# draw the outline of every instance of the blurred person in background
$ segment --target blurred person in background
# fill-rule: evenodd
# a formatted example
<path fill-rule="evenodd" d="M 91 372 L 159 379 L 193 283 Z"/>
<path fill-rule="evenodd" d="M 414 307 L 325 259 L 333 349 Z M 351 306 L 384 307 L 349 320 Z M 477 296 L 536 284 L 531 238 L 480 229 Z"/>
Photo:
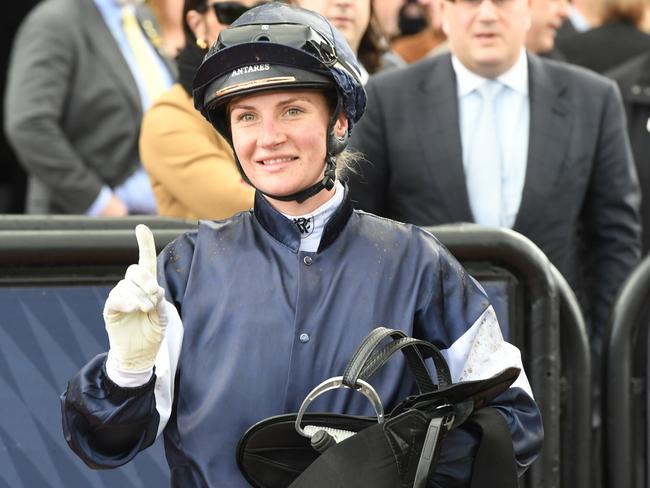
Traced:
<path fill-rule="evenodd" d="M 650 36 L 641 30 L 641 26 L 649 6 L 647 0 L 597 0 L 595 6 L 598 10 L 602 25 L 579 34 L 558 40 L 557 47 L 566 57 L 569 62 L 591 69 L 599 73 L 603 73 L 634 57 L 650 50 Z"/>
<path fill-rule="evenodd" d="M 416 0 L 407 0 L 402 6 L 399 11 L 398 26 L 402 36 L 410 36 L 418 33 L 422 31 L 430 25 L 430 20 L 427 14 L 427 9 Z"/>
<path fill-rule="evenodd" d="M 184 20 L 182 16 L 184 0 L 147 0 L 157 18 L 162 36 L 160 40 L 161 44 L 161 48 L 168 58 L 174 59 L 179 53 L 185 44 L 185 37 L 183 27 Z"/>
<path fill-rule="evenodd" d="M 400 12 L 400 25 L 404 26 L 415 23 L 415 20 L 408 21 L 409 16 L 414 15 L 421 16 L 425 23 L 425 27 L 418 32 L 410 35 L 405 33 L 393 41 L 392 46 L 394 51 L 398 54 L 408 63 L 412 63 L 424 58 L 449 51 L 446 41 L 446 36 L 443 31 L 438 7 L 439 3 L 437 0 L 409 0 L 403 6 Z"/>
<path fill-rule="evenodd" d="M 622 94 L 627 116 L 628 130 L 641 186 L 641 192 L 644 197 L 641 202 L 641 213 L 643 234 L 642 239 L 642 255 L 647 255 L 650 250 L 650 100 L 650 51 L 634 58 L 605 74 L 617 82 Z"/>
<path fill-rule="evenodd" d="M 154 46 L 151 40 L 152 30 L 156 29 L 155 17 L 145 4 L 122 0 L 44 0 L 29 13 L 16 36 L 12 52 L 5 95 L 4 127 L 8 139 L 29 176 L 26 211 L 35 214 L 79 214 L 113 216 L 156 213 L 155 202 L 147 176 L 139 161 L 138 140 L 142 115 L 152 101 L 173 83 L 175 68 Z"/>
<path fill-rule="evenodd" d="M 567 18 L 558 31 L 557 38 L 563 39 L 599 26 L 601 22 L 600 16 L 595 5 L 598 0 L 570 0 Z"/>
<path fill-rule="evenodd" d="M 644 14 L 642 19 L 638 26 L 639 29 L 646 33 L 650 34 L 650 1 L 646 6 Z"/>
<path fill-rule="evenodd" d="M 565 60 L 563 55 L 555 48 L 556 35 L 559 28 L 560 28 L 567 17 L 569 4 L 567 0 L 531 0 L 531 25 L 526 36 L 526 47 L 530 52 L 547 57 L 559 60 Z"/>
<path fill-rule="evenodd" d="M 405 0 L 372 0 L 372 6 L 382 31 L 388 40 L 391 40 L 399 35 L 400 31 L 398 23 L 400 9 L 404 3 Z"/>
<path fill-rule="evenodd" d="M 248 9 L 260 1 L 250 0 L 236 2 L 220 0 L 210 4 L 205 0 L 185 0 L 182 12 L 186 44 L 177 59 L 179 75 L 178 83 L 160 97 L 146 114 L 143 120 L 140 140 L 140 148 L 143 164 L 148 172 L 160 215 L 192 219 L 222 219 L 253 206 L 254 189 L 242 180 L 230 146 L 211 126 L 194 107 L 191 95 L 192 83 L 195 74 L 205 55 L 222 30 Z"/>
<path fill-rule="evenodd" d="M 401 35 L 392 41 L 392 49 L 408 63 L 413 63 L 425 57 L 446 51 L 446 37 L 442 31 L 436 16 L 435 2 L 431 1 L 427 2 L 415 0 L 409 0 L 401 8 L 399 14 L 399 23 Z"/>
<path fill-rule="evenodd" d="M 367 82 L 369 76 L 384 69 L 399 67 L 405 64 L 402 59 L 389 50 L 389 46 L 383 34 L 378 20 L 374 12 L 372 0 L 293 0 L 291 3 L 297 6 L 317 12 L 327 18 L 343 35 L 358 58 L 362 70 L 361 74 L 363 83 Z"/>

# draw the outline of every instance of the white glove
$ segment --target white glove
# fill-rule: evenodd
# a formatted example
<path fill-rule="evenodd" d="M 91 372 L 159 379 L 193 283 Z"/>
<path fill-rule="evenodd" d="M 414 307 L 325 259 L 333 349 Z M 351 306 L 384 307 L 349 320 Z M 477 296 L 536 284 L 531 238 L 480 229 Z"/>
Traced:
<path fill-rule="evenodd" d="M 165 333 L 167 318 L 163 305 L 164 291 L 158 284 L 156 277 L 157 272 L 155 244 L 152 232 L 147 226 L 140 224 L 135 229 L 139 250 L 139 261 L 137 265 L 132 265 L 128 268 L 124 278 L 111 290 L 105 304 L 104 318 L 110 344 L 109 359 L 118 370 L 125 373 L 143 373 L 151 370 Z"/>

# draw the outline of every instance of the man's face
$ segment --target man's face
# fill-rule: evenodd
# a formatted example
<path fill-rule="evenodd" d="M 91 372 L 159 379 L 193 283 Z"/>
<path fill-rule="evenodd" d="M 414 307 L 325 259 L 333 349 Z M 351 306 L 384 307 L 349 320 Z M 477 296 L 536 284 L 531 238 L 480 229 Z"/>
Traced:
<path fill-rule="evenodd" d="M 535 53 L 543 53 L 552 50 L 554 46 L 556 33 L 568 14 L 568 7 L 569 5 L 567 0 L 532 0 L 532 23 L 526 39 L 526 45 L 529 50 Z"/>
<path fill-rule="evenodd" d="M 441 3 L 444 3 L 445 0 L 416 0 L 419 4 L 425 7 L 428 12 L 431 25 L 436 32 L 442 32 L 442 20 Z"/>
<path fill-rule="evenodd" d="M 294 0 L 294 4 L 307 9 L 312 10 L 326 17 L 343 35 L 354 52 L 358 52 L 360 42 L 364 34 L 368 27 L 370 19 L 370 4 L 371 0 Z"/>
<path fill-rule="evenodd" d="M 469 69 L 479 75 L 488 78 L 495 78 L 513 66 L 517 60 L 524 44 L 531 21 L 531 0 L 457 0 L 441 2 L 443 25 L 443 29 L 448 38 L 451 51 Z"/>
<path fill-rule="evenodd" d="M 433 19 L 439 15 L 439 8 L 438 4 L 440 0 L 417 0 L 418 3 L 426 8 L 430 14 Z"/>
<path fill-rule="evenodd" d="M 406 0 L 372 0 L 373 8 L 385 35 L 391 38 L 399 34 L 398 17 L 399 19 L 399 10 Z"/>

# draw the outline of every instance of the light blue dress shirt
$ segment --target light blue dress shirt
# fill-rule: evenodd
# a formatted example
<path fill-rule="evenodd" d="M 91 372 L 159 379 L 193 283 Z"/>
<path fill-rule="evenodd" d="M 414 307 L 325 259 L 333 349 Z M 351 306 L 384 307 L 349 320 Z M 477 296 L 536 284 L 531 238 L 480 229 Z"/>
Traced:
<path fill-rule="evenodd" d="M 569 20 L 577 32 L 584 32 L 592 28 L 592 26 L 585 17 L 573 4 L 569 4 L 568 17 Z"/>
<path fill-rule="evenodd" d="M 141 165 L 133 175 L 122 184 L 112 190 L 107 185 L 103 186 L 98 196 L 86 213 L 88 215 L 98 215 L 110 200 L 113 193 L 125 203 L 130 213 L 147 214 L 153 214 L 157 212 L 155 200 L 146 171 Z M 139 91 L 143 112 L 147 110 L 153 102 L 146 89 L 146 85 L 122 27 L 121 10 L 125 4 L 129 8 L 134 8 L 133 2 L 119 2 L 115 0 L 94 0 L 96 5 L 115 40 L 130 69 Z M 169 71 L 153 46 L 149 45 L 152 56 L 159 68 L 161 76 L 167 86 L 171 87 L 174 81 Z"/>
<path fill-rule="evenodd" d="M 472 201 L 477 202 L 499 199 L 501 204 L 500 226 L 512 228 L 519 209 L 525 179 L 528 151 L 530 115 L 528 88 L 528 69 L 525 51 L 523 48 L 515 66 L 495 79 L 504 86 L 495 100 L 496 119 L 499 149 L 502 156 L 501 167 L 502 178 L 500 190 L 487 186 L 472 188 Z M 463 150 L 463 164 L 466 177 L 471 166 L 469 162 L 473 137 L 481 107 L 481 98 L 477 90 L 482 85 L 489 81 L 470 71 L 453 55 L 452 64 L 456 75 L 461 139 Z M 493 224 L 476 221 L 480 224 L 487 225 Z M 472 209 L 475 216 L 478 212 Z"/>

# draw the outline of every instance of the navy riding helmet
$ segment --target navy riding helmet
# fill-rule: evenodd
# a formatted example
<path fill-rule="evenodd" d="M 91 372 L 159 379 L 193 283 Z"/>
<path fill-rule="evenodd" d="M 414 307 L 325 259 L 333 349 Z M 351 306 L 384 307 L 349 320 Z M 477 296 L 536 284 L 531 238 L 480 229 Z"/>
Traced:
<path fill-rule="evenodd" d="M 345 149 L 349 132 L 365 111 L 366 98 L 356 57 L 342 35 L 322 16 L 309 10 L 276 2 L 271 2 L 248 10 L 224 31 L 208 52 L 194 79 L 193 91 L 194 105 L 202 114 L 232 146 L 229 120 L 226 112 L 227 104 L 233 98 L 257 92 L 281 89 L 316 89 L 336 94 L 336 108 L 328 126 L 326 169 L 324 179 L 311 187 L 287 196 L 270 196 L 277 199 L 303 201 L 319 192 L 324 188 L 331 189 L 334 183 L 335 156 Z M 333 126 L 341 110 L 346 114 L 349 125 L 348 134 L 341 140 L 333 135 Z M 242 177 L 246 178 L 235 155 Z"/>

